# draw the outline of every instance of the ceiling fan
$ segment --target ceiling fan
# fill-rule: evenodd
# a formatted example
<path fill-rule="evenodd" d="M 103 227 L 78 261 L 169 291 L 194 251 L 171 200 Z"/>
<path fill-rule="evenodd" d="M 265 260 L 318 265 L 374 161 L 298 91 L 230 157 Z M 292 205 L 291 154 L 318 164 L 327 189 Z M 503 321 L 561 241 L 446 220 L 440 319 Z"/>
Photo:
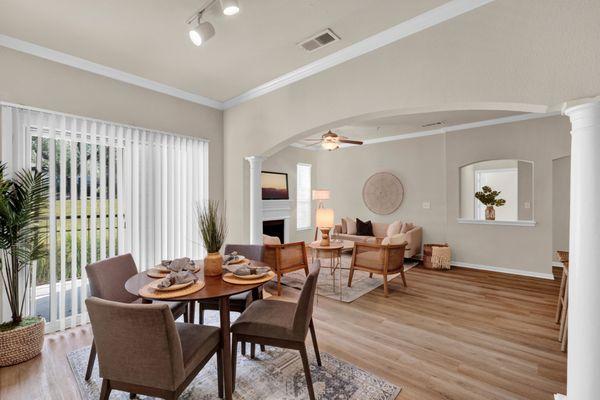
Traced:
<path fill-rule="evenodd" d="M 343 143 L 355 145 L 362 145 L 364 141 L 352 140 L 346 137 L 336 134 L 330 130 L 326 133 L 319 139 L 304 139 L 308 141 L 313 141 L 320 142 L 321 146 L 325 149 L 330 151 L 338 149 L 340 147 L 340 143 Z"/>

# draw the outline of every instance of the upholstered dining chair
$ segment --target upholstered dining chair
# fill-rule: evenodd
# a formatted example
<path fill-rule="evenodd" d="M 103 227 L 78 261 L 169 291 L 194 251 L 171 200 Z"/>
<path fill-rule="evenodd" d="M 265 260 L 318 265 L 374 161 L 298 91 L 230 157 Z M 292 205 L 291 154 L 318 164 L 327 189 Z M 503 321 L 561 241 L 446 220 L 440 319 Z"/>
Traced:
<path fill-rule="evenodd" d="M 125 282 L 131 277 L 138 273 L 135 262 L 131 254 L 125 254 L 106 259 L 86 266 L 86 271 L 89 282 L 91 296 L 97 297 L 102 299 L 124 303 L 142 303 L 140 298 L 128 292 L 125 288 Z M 187 321 L 187 303 L 183 302 L 167 302 L 172 312 L 175 319 L 184 316 L 184 321 Z M 91 376 L 96 354 L 95 341 L 93 341 L 91 349 L 85 379 L 88 380 Z"/>
<path fill-rule="evenodd" d="M 297 303 L 274 300 L 259 300 L 252 303 L 247 309 L 231 326 L 232 336 L 232 365 L 233 387 L 235 383 L 237 356 L 237 343 L 242 341 L 291 349 L 299 350 L 303 365 L 309 396 L 311 400 L 315 399 L 305 342 L 308 331 L 310 330 L 317 363 L 321 367 L 321 360 L 312 318 L 314 298 L 320 267 L 320 261 L 316 260 L 312 265 L 309 273 L 301 292 Z"/>
<path fill-rule="evenodd" d="M 385 244 L 363 243 L 355 242 L 352 257 L 348 281 L 348 287 L 351 287 L 354 271 L 359 270 L 369 272 L 371 278 L 373 273 L 383 275 L 384 296 L 388 298 L 388 274 L 400 273 L 404 286 L 407 287 L 404 269 L 404 253 L 407 242 L 399 244 Z"/>
<path fill-rule="evenodd" d="M 281 297 L 281 278 L 283 274 L 303 269 L 308 277 L 309 272 L 305 242 L 293 242 L 295 243 L 277 244 L 264 244 L 264 252 L 263 261 L 269 265 L 273 269 L 277 276 L 277 295 Z"/>
<path fill-rule="evenodd" d="M 135 398 L 136 393 L 166 399 L 176 399 L 216 352 L 218 372 L 218 396 L 223 398 L 222 348 L 219 328 L 215 327 L 176 322 L 167 304 L 127 304 L 90 297 L 86 301 L 98 353 L 100 376 L 102 380 L 100 400 L 108 400 L 112 389 L 130 392 L 130 398 Z"/>
<path fill-rule="evenodd" d="M 239 254 L 244 256 L 249 259 L 259 261 L 263 261 L 263 245 L 227 244 L 224 249 L 224 254 L 229 254 L 235 251 Z M 230 297 L 230 311 L 234 312 L 243 313 L 253 299 L 251 290 Z M 207 300 L 202 300 L 198 302 L 199 308 L 199 323 L 204 324 L 204 310 L 219 310 L 219 304 L 218 299 L 209 299 Z M 255 346 L 251 345 L 251 357 L 254 358 L 255 354 Z M 262 298 L 262 287 L 258 289 L 258 299 Z M 244 342 L 242 345 L 242 354 L 246 355 L 246 347 Z M 265 350 L 263 345 L 260 350 Z"/>

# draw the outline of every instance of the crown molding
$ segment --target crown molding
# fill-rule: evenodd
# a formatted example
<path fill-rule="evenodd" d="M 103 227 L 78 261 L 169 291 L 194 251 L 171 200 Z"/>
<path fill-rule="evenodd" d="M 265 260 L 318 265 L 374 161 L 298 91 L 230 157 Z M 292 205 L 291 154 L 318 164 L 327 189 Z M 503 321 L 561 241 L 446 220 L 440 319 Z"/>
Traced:
<path fill-rule="evenodd" d="M 276 78 L 224 102 L 224 108 L 228 109 L 286 86 L 360 56 L 446 21 L 485 5 L 495 0 L 452 0 L 442 5 L 418 15 L 410 19 L 322 58 Z"/>
<path fill-rule="evenodd" d="M 0 34 L 0 46 L 6 47 L 15 50 L 75 68 L 116 80 L 166 95 L 213 108 L 223 110 L 223 103 L 219 101 L 173 87 L 113 68 L 78 57 L 5 35 Z"/>
<path fill-rule="evenodd" d="M 430 130 L 395 135 L 372 139 L 363 140 L 363 146 L 367 145 L 411 139 L 462 131 L 489 126 L 511 123 L 557 116 L 561 115 L 560 110 L 546 113 L 529 113 L 497 118 L 493 119 L 461 124 Z M 289 146 L 312 151 L 325 151 L 324 149 L 307 147 L 299 143 L 294 143 Z M 352 145 L 341 145 L 340 148 L 353 147 L 357 147 Z"/>

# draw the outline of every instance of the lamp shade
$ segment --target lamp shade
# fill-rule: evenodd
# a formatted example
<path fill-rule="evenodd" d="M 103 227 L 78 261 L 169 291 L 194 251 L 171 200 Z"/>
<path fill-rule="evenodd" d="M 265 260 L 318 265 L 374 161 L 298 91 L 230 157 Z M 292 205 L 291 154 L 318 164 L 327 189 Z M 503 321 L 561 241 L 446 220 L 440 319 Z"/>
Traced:
<path fill-rule="evenodd" d="M 330 199 L 330 191 L 328 190 L 317 189 L 312 191 L 312 199 L 315 200 L 326 200 Z"/>
<path fill-rule="evenodd" d="M 316 214 L 316 223 L 317 227 L 322 228 L 332 228 L 334 225 L 334 213 L 333 209 L 323 208 L 318 208 Z"/>

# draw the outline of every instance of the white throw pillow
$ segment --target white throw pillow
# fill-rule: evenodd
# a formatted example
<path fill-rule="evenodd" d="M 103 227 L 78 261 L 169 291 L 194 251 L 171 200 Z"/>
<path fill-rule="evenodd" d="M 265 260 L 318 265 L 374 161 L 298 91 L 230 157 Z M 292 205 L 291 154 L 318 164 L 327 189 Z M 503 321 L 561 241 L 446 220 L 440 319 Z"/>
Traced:
<path fill-rule="evenodd" d="M 389 237 L 390 237 L 396 234 L 400 233 L 402 226 L 402 222 L 398 220 L 390 224 L 387 229 L 386 236 Z"/>
<path fill-rule="evenodd" d="M 356 220 L 349 217 L 346 217 L 347 234 L 352 235 L 356 235 L 357 231 L 357 227 Z"/>
<path fill-rule="evenodd" d="M 406 240 L 406 234 L 404 233 L 399 233 L 389 237 L 389 244 L 392 245 L 398 245 L 404 243 Z"/>
<path fill-rule="evenodd" d="M 281 243 L 279 237 L 277 237 L 266 235 L 263 234 L 263 244 L 268 245 L 280 245 Z"/>
<path fill-rule="evenodd" d="M 405 233 L 411 230 L 415 227 L 413 223 L 411 223 L 407 222 L 402 225 L 401 233 Z"/>

